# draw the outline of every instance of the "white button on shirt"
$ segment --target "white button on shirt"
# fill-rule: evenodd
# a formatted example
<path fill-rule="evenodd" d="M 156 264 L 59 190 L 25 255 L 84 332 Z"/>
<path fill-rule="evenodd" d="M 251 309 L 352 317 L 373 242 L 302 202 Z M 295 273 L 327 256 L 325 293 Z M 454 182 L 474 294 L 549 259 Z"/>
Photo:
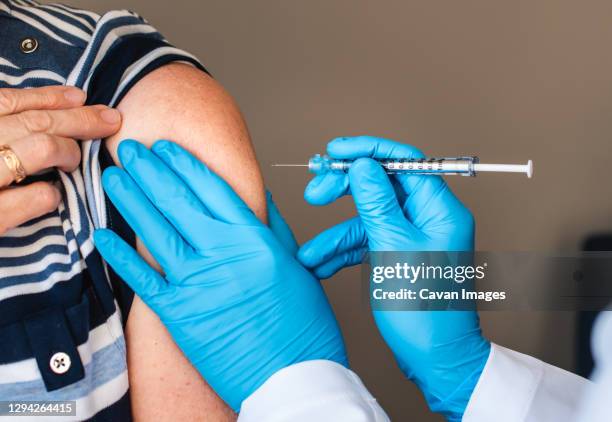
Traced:
<path fill-rule="evenodd" d="M 70 369 L 71 365 L 71 360 L 68 354 L 61 352 L 57 352 L 51 357 L 50 362 L 50 367 L 52 371 L 56 374 L 64 374 Z"/>

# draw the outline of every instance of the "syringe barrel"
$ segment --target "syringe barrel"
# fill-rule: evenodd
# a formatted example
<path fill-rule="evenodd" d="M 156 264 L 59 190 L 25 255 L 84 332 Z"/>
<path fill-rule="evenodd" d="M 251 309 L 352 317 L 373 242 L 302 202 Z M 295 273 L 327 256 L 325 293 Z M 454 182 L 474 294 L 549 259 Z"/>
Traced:
<path fill-rule="evenodd" d="M 475 176 L 474 164 L 478 162 L 477 157 L 451 157 L 447 158 L 400 159 L 391 159 L 377 160 L 383 167 L 387 174 L 448 175 L 452 175 Z M 347 172 L 352 164 L 353 160 L 339 160 L 317 154 L 310 159 L 309 164 L 309 172 L 317 174 L 322 174 L 328 172 Z"/>

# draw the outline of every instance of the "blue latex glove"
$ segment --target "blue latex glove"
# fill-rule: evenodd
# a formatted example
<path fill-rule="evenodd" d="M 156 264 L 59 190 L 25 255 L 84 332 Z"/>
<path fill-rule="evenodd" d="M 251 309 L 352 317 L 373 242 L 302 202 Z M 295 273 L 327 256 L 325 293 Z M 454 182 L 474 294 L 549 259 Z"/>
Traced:
<path fill-rule="evenodd" d="M 119 157 L 125 171 L 113 166 L 104 172 L 103 185 L 109 197 L 164 270 L 165 276 L 160 275 L 111 230 L 97 230 L 94 236 L 95 243 L 102 256 L 160 318 L 184 353 L 212 387 L 235 411 L 239 411 L 242 402 L 277 371 L 293 364 L 308 360 L 325 359 L 347 365 L 346 353 L 337 322 L 320 284 L 292 255 L 295 243 L 289 229 L 273 207 L 272 224 L 283 239 L 281 243 L 269 227 L 263 224 L 225 182 L 189 153 L 175 144 L 165 141 L 156 142 L 150 151 L 136 141 L 123 141 L 119 147 Z"/>
<path fill-rule="evenodd" d="M 268 215 L 268 225 L 278 240 L 289 254 L 295 257 L 299 248 L 299 246 L 290 227 L 285 221 L 273 200 L 271 193 L 266 190 L 266 195 Z"/>
<path fill-rule="evenodd" d="M 338 138 L 328 144 L 328 155 L 340 159 L 356 159 L 347 175 L 330 173 L 316 176 L 306 188 L 305 197 L 308 202 L 315 205 L 328 204 L 343 195 L 351 193 L 359 215 L 323 232 L 302 246 L 298 253 L 298 259 L 318 277 L 327 278 L 343 267 L 361 262 L 365 251 L 471 251 L 474 243 L 474 224 L 472 215 L 454 195 L 443 180 L 436 176 L 394 175 L 389 177 L 377 162 L 367 157 L 379 159 L 402 158 L 423 158 L 423 154 L 413 147 L 382 139 L 366 136 L 353 138 Z M 374 319 L 384 339 L 394 353 L 403 372 L 421 388 L 431 409 L 454 421 L 460 420 L 489 355 L 490 344 L 482 337 L 477 312 L 464 311 L 374 311 Z"/>

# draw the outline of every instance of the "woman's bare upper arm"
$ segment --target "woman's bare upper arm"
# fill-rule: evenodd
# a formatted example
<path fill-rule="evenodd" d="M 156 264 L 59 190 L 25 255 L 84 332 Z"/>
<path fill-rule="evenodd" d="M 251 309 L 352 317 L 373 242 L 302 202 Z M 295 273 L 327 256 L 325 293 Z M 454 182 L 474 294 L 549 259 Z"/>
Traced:
<path fill-rule="evenodd" d="M 106 141 L 113 155 L 120 140 L 128 138 L 134 139 L 150 146 L 155 140 L 164 139 L 175 141 L 187 148 L 230 184 L 260 218 L 264 219 L 266 214 L 263 182 L 244 120 L 231 96 L 212 78 L 189 65 L 176 63 L 165 66 L 148 75 L 134 86 L 118 106 L 123 115 L 123 125 L 121 131 Z"/>
<path fill-rule="evenodd" d="M 118 106 L 123 115 L 123 125 L 121 131 L 106 142 L 117 163 L 116 150 L 120 140 L 131 138 L 150 146 L 155 140 L 164 139 L 175 141 L 188 149 L 228 182 L 261 219 L 265 220 L 266 206 L 263 182 L 246 126 L 235 103 L 217 82 L 197 69 L 185 64 L 170 64 L 151 73 L 136 84 Z M 127 323 L 126 335 L 128 351 L 128 366 L 133 412 L 137 420 L 232 420 L 236 417 L 213 392 L 181 353 L 162 324 L 143 302 L 135 298 Z M 138 249 L 149 262 L 154 263 L 145 248 L 139 242 Z"/>

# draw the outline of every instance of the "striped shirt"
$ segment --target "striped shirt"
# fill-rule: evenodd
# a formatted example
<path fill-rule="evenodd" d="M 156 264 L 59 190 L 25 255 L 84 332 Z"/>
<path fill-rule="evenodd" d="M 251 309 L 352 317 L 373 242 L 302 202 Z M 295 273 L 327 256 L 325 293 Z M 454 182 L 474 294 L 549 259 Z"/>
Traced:
<path fill-rule="evenodd" d="M 77 415 L 71 420 L 122 421 L 131 419 L 122 318 L 127 312 L 121 293 L 127 289 L 105 265 L 94 248 L 92 234 L 94 228 L 111 227 L 133 242 L 133 236 L 104 196 L 100 181 L 101 170 L 112 162 L 100 139 L 81 141 L 82 159 L 81 167 L 70 174 L 54 170 L 39 177 L 55 182 L 61 189 L 63 198 L 57 210 L 31 221 L 0 236 L 0 400 L 75 400 Z M 138 15 L 128 11 L 112 11 L 102 15 L 58 4 L 42 4 L 29 0 L 0 0 L 0 87 L 26 88 L 53 85 L 70 85 L 80 87 L 88 93 L 88 104 L 117 105 L 130 88 L 148 73 L 170 62 L 186 62 L 203 69 L 194 57 L 170 45 L 157 31 Z M 37 48 L 27 54 L 21 47 L 25 38 L 35 39 Z"/>

